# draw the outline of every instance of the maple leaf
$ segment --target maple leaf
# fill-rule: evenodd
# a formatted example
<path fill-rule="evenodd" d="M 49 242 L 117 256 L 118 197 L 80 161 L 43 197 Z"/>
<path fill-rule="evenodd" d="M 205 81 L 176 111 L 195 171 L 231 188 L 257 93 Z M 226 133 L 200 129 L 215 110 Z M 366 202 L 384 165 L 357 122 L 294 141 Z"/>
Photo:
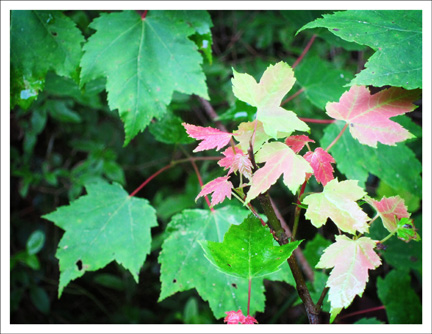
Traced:
<path fill-rule="evenodd" d="M 377 148 L 377 142 L 384 144 L 393 146 L 398 142 L 414 137 L 410 132 L 397 123 L 388 118 L 404 114 L 411 111 L 416 107 L 412 102 L 418 98 L 419 94 L 418 90 L 412 91 L 408 91 L 401 88 L 392 87 L 371 95 L 370 91 L 364 86 L 352 86 L 349 91 L 343 94 L 339 102 L 327 103 L 326 108 L 328 115 L 338 120 L 346 121 L 350 126 L 350 133 L 362 144 Z"/>
<path fill-rule="evenodd" d="M 356 240 L 352 240 L 344 235 L 336 235 L 336 242 L 325 249 L 324 252 L 315 268 L 334 268 L 331 272 L 326 286 L 330 288 L 328 297 L 331 304 L 331 322 L 342 309 L 348 307 L 351 303 L 356 295 L 362 296 L 364 290 L 369 279 L 368 270 L 377 268 L 381 263 L 380 257 L 375 253 L 374 248 L 377 242 L 367 237 L 362 237 Z"/>
<path fill-rule="evenodd" d="M 250 147 L 250 142 L 255 129 L 255 136 L 253 144 L 253 149 L 255 154 L 261 147 L 264 143 L 268 141 L 271 137 L 265 133 L 262 122 L 258 120 L 251 122 L 244 122 L 240 124 L 238 128 L 233 137 L 239 142 L 238 146 L 242 149 L 244 153 L 247 153 Z"/>
<path fill-rule="evenodd" d="M 211 205 L 213 206 L 224 201 L 225 197 L 231 199 L 231 190 L 233 187 L 232 183 L 228 180 L 230 176 L 224 177 L 219 177 L 208 183 L 204 185 L 201 191 L 198 195 L 195 200 L 196 200 L 200 197 L 213 193 L 212 196 Z"/>
<path fill-rule="evenodd" d="M 298 188 L 304 181 L 306 177 L 306 173 L 312 173 L 313 171 L 308 162 L 302 157 L 295 154 L 286 144 L 279 142 L 272 142 L 264 145 L 255 157 L 256 163 L 261 163 L 265 162 L 264 166 L 256 171 L 253 175 L 250 189 L 249 189 L 245 203 L 246 203 L 268 190 L 279 178 L 283 173 L 283 183 L 290 189 L 292 193 L 295 193 Z"/>
<path fill-rule="evenodd" d="M 397 222 L 397 234 L 398 238 L 406 242 L 408 242 L 411 240 L 418 241 L 422 240 L 421 239 L 417 232 L 412 219 L 409 219 L 404 217 Z"/>
<path fill-rule="evenodd" d="M 311 142 L 315 143 L 316 142 L 308 137 L 309 136 L 303 135 L 296 135 L 286 138 L 285 142 L 295 153 L 299 153 L 304 146 L 305 146 L 307 142 Z"/>
<path fill-rule="evenodd" d="M 158 225 L 155 212 L 146 199 L 130 197 L 120 185 L 100 181 L 86 186 L 87 195 L 81 197 L 67 206 L 62 206 L 55 211 L 42 217 L 51 221 L 66 231 L 60 241 L 56 255 L 59 260 L 60 276 L 58 296 L 60 297 L 65 286 L 71 281 L 83 275 L 87 271 L 96 271 L 114 260 L 130 271 L 137 283 L 140 269 L 150 251 L 151 241 L 150 228 Z"/>
<path fill-rule="evenodd" d="M 245 318 L 245 319 L 243 323 L 244 324 L 254 324 L 259 322 L 253 317 L 249 315 Z"/>
<path fill-rule="evenodd" d="M 228 324 L 233 324 L 244 323 L 245 319 L 245 317 L 240 309 L 237 311 L 232 311 L 226 312 L 227 316 L 224 318 L 224 322 L 225 322 Z"/>
<path fill-rule="evenodd" d="M 196 94 L 208 100 L 207 87 L 201 65 L 203 60 L 194 42 L 188 38 L 195 33 L 195 26 L 189 23 L 185 13 L 176 11 L 161 11 L 155 10 L 149 12 L 144 20 L 136 11 L 126 11 L 110 13 L 103 13 L 91 22 L 90 27 L 96 31 L 88 40 L 83 48 L 84 54 L 81 59 L 81 86 L 99 77 L 105 77 L 110 110 L 118 109 L 120 117 L 124 123 L 125 133 L 125 146 L 136 135 L 145 129 L 154 117 L 159 118 L 163 117 L 175 91 L 187 94 Z"/>
<path fill-rule="evenodd" d="M 195 139 L 199 140 L 203 140 L 192 152 L 197 152 L 216 148 L 216 150 L 219 150 L 228 144 L 233 134 L 221 131 L 221 130 L 210 127 L 202 127 L 189 124 L 185 123 L 182 123 L 186 130 L 189 136 Z"/>
<path fill-rule="evenodd" d="M 281 62 L 274 65 L 270 65 L 263 74 L 258 84 L 253 77 L 246 73 L 242 74 L 233 70 L 234 76 L 232 80 L 234 95 L 239 99 L 253 106 L 257 107 L 257 120 L 262 122 L 266 133 L 273 138 L 285 137 L 295 130 L 304 131 L 309 131 L 307 124 L 300 120 L 294 112 L 285 109 L 280 106 L 282 99 L 296 82 L 292 68 L 287 63 Z"/>
<path fill-rule="evenodd" d="M 303 203 L 309 205 L 304 216 L 310 220 L 313 225 L 318 228 L 325 224 L 328 218 L 331 218 L 334 223 L 343 231 L 353 234 L 357 231 L 363 233 L 368 232 L 369 227 L 367 223 L 369 218 L 366 214 L 358 205 L 355 201 L 360 199 L 366 194 L 357 184 L 358 181 L 352 180 L 348 180 L 339 182 L 336 178 L 325 185 L 322 193 L 308 195 L 303 201 Z"/>
<path fill-rule="evenodd" d="M 331 155 L 327 152 L 322 149 L 323 148 L 317 147 L 314 152 L 308 151 L 304 156 L 305 160 L 306 160 L 310 163 L 315 175 L 316 180 L 324 186 L 330 181 L 334 179 L 333 173 L 334 171 L 330 163 L 335 163 L 335 161 Z"/>
<path fill-rule="evenodd" d="M 218 161 L 218 164 L 225 169 L 229 168 L 228 175 L 232 173 L 238 171 L 249 179 L 253 178 L 252 177 L 252 165 L 248 155 L 245 155 L 242 150 L 237 147 L 234 148 L 230 147 L 221 153 L 226 157 Z"/>
<path fill-rule="evenodd" d="M 380 201 L 376 201 L 368 196 L 365 197 L 365 201 L 375 208 L 382 220 L 384 227 L 390 232 L 394 232 L 397 228 L 398 224 L 398 220 L 404 218 L 409 218 L 410 214 L 408 212 L 403 199 L 399 196 L 395 196 L 387 198 L 384 196 Z"/>

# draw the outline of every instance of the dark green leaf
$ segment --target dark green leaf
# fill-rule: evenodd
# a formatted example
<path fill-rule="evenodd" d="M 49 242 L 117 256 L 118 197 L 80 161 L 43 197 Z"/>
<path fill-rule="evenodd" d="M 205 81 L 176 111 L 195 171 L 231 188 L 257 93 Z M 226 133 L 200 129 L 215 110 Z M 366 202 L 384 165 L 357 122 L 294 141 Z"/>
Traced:
<path fill-rule="evenodd" d="M 41 312 L 47 315 L 50 311 L 50 300 L 48 295 L 46 291 L 40 287 L 36 286 L 30 289 L 30 298 L 34 306 Z"/>
<path fill-rule="evenodd" d="M 90 37 L 84 48 L 85 52 L 81 62 L 81 83 L 83 84 L 99 77 L 106 77 L 109 107 L 113 110 L 118 109 L 121 118 L 125 125 L 125 146 L 137 134 L 145 129 L 154 117 L 160 118 L 166 113 L 166 107 L 171 101 L 174 90 L 188 94 L 196 94 L 208 99 L 204 75 L 201 68 L 202 58 L 198 52 L 195 44 L 186 37 L 194 33 L 194 29 L 183 21 L 178 19 L 175 11 L 149 11 L 144 21 L 136 11 L 125 11 L 101 15 L 89 25 L 97 32 Z"/>
<path fill-rule="evenodd" d="M 408 272 L 397 270 L 393 270 L 383 279 L 378 276 L 377 285 L 377 292 L 380 299 L 385 307 L 389 323 L 392 324 L 422 324 L 422 305 L 418 296 L 411 287 L 411 280 Z"/>
<path fill-rule="evenodd" d="M 368 46 L 376 51 L 365 65 L 366 69 L 362 71 L 351 81 L 351 85 L 372 85 L 378 87 L 388 85 L 413 89 L 422 87 L 422 12 L 418 10 L 382 10 L 378 11 L 364 10 L 350 10 L 327 15 L 303 26 L 299 31 L 319 27 L 324 27 L 337 36 L 345 40 Z"/>
<path fill-rule="evenodd" d="M 353 323 L 356 325 L 357 324 L 383 324 L 385 323 L 381 321 L 374 317 L 370 318 L 363 318 Z"/>
<path fill-rule="evenodd" d="M 174 115 L 172 112 L 168 111 L 163 118 L 149 125 L 149 130 L 155 137 L 159 141 L 168 144 L 186 144 L 194 142 L 195 140 L 189 137 L 186 132 L 184 127 L 182 126 L 183 120 L 179 117 Z"/>
<path fill-rule="evenodd" d="M 60 269 L 59 298 L 65 286 L 71 281 L 83 275 L 87 271 L 96 271 L 114 260 L 130 271 L 137 283 L 140 269 L 150 251 L 151 241 L 150 229 L 157 225 L 155 212 L 146 199 L 131 197 L 117 184 L 109 184 L 101 181 L 86 186 L 87 195 L 81 197 L 67 206 L 60 207 L 55 211 L 42 217 L 53 222 L 59 227 L 66 231 L 60 241 L 56 255 L 60 262 Z"/>
<path fill-rule="evenodd" d="M 324 238 L 321 234 L 317 233 L 313 239 L 307 242 L 307 243 L 304 250 L 303 249 L 303 253 L 311 267 L 314 268 L 319 261 L 319 260 L 325 249 L 331 245 L 331 241 L 327 239 Z"/>

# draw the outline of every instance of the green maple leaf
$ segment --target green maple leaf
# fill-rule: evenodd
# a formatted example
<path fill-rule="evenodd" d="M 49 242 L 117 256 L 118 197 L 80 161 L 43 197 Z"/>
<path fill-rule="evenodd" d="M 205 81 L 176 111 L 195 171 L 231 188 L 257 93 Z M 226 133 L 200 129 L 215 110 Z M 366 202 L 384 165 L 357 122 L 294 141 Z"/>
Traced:
<path fill-rule="evenodd" d="M 292 132 L 296 130 L 303 131 L 309 131 L 307 124 L 300 120 L 294 112 L 285 109 L 280 106 L 282 99 L 292 87 L 295 82 L 294 72 L 290 66 L 282 61 L 274 65 L 270 65 L 263 74 L 258 84 L 253 77 L 245 73 L 239 73 L 233 70 L 234 76 L 232 80 L 234 95 L 239 99 L 253 106 L 257 107 L 257 120 L 262 122 L 266 133 L 273 138 L 287 137 Z"/>
<path fill-rule="evenodd" d="M 171 102 L 173 92 L 177 91 L 188 94 L 196 94 L 208 99 L 205 77 L 201 68 L 202 58 L 198 51 L 196 45 L 187 38 L 195 32 L 195 28 L 183 20 L 173 11 L 150 11 L 145 19 L 141 19 L 140 15 L 132 10 L 118 13 L 102 14 L 99 18 L 95 19 L 90 25 L 96 32 L 85 45 L 82 60 L 81 85 L 99 77 L 107 77 L 108 102 L 111 109 L 118 109 L 120 116 L 124 123 L 125 129 L 125 146 L 129 143 L 132 138 L 147 127 L 153 117 L 160 118 L 165 114 L 167 105 Z"/>
<path fill-rule="evenodd" d="M 421 240 L 420 236 L 419 236 L 413 223 L 413 220 L 405 217 L 402 217 L 397 223 L 397 234 L 398 238 L 406 242 L 409 242 L 410 240 L 419 241 Z"/>
<path fill-rule="evenodd" d="M 377 11 L 365 10 L 352 10 L 328 14 L 303 26 L 298 32 L 307 29 L 321 27 L 327 28 L 333 34 L 347 41 L 369 46 L 376 52 L 370 57 L 363 70 L 351 81 L 351 85 L 372 85 L 378 87 L 388 85 L 413 89 L 422 87 L 422 12 L 418 10 L 381 10 Z"/>
<path fill-rule="evenodd" d="M 247 309 L 248 287 L 248 279 L 232 276 L 221 272 L 205 258 L 204 252 L 199 243 L 204 240 L 222 242 L 224 235 L 232 224 L 238 224 L 246 218 L 249 211 L 242 208 L 237 208 L 228 206 L 211 212 L 207 210 L 185 210 L 180 214 L 175 215 L 167 226 L 168 237 L 164 241 L 159 259 L 161 266 L 161 288 L 160 301 L 175 293 L 195 288 L 201 297 L 208 302 L 216 318 L 221 318 L 226 316 L 225 312 L 229 310 Z M 263 312 L 265 301 L 263 279 L 280 280 L 285 280 L 293 284 L 289 272 L 283 277 L 279 275 L 271 275 L 252 279 L 253 298 L 250 307 L 250 313 Z M 281 273 L 285 268 L 276 273 Z"/>
<path fill-rule="evenodd" d="M 58 296 L 60 297 L 65 286 L 71 281 L 83 275 L 87 271 L 95 271 L 104 267 L 114 260 L 130 271 L 137 283 L 139 271 L 150 251 L 151 241 L 150 229 L 157 225 L 155 211 L 145 199 L 131 197 L 117 184 L 109 184 L 103 181 L 86 186 L 87 195 L 81 197 L 67 206 L 60 207 L 55 212 L 42 216 L 66 231 L 59 244 L 56 256 L 59 260 L 60 268 L 60 278 Z"/>
<path fill-rule="evenodd" d="M 263 227 L 258 219 L 251 214 L 240 226 L 232 225 L 224 237 L 223 242 L 204 241 L 200 243 L 204 250 L 206 258 L 221 271 L 234 276 L 249 279 L 256 277 L 261 277 L 280 270 L 280 266 L 288 259 L 301 242 L 299 241 L 280 246 L 273 246 L 273 238 L 267 227 Z"/>
<path fill-rule="evenodd" d="M 44 11 L 12 10 L 11 15 L 11 101 L 11 107 L 17 104 L 24 108 L 28 108 L 33 100 L 37 98 L 39 91 L 43 89 L 47 73 L 51 70 L 55 71 L 58 75 L 78 79 L 78 69 L 82 53 L 81 44 L 84 40 L 81 32 L 70 18 L 58 11 Z"/>

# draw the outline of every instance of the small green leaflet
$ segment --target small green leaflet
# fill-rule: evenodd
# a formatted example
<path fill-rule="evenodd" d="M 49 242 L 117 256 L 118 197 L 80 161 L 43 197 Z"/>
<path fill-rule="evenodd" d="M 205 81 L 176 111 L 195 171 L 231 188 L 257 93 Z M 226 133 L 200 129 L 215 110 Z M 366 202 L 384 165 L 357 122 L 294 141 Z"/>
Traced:
<path fill-rule="evenodd" d="M 258 84 L 253 77 L 246 73 L 242 74 L 233 70 L 234 76 L 232 80 L 234 95 L 239 99 L 249 104 L 258 108 L 257 113 L 257 120 L 262 122 L 266 133 L 273 138 L 287 137 L 292 132 L 296 130 L 303 131 L 309 131 L 307 124 L 300 120 L 294 112 L 286 110 L 280 107 L 282 99 L 294 85 L 295 81 L 294 73 L 291 67 L 282 61 L 274 65 L 270 65 L 263 74 Z"/>
<path fill-rule="evenodd" d="M 149 11 L 144 21 L 136 11 L 125 11 L 117 13 L 103 14 L 89 25 L 96 31 L 84 46 L 84 53 L 82 60 L 81 85 L 99 77 L 107 77 L 108 102 L 111 109 L 118 109 L 125 126 L 125 146 L 129 143 L 132 138 L 147 127 L 153 117 L 160 118 L 166 113 L 166 106 L 170 103 L 174 90 L 187 94 L 196 94 L 208 99 L 205 77 L 201 69 L 202 57 L 197 50 L 196 45 L 187 38 L 195 32 L 195 28 L 182 19 L 175 11 Z"/>
<path fill-rule="evenodd" d="M 66 231 L 60 242 L 55 256 L 59 259 L 60 269 L 60 278 L 58 296 L 60 297 L 64 289 L 70 281 L 82 276 L 87 271 L 95 271 L 104 267 L 114 260 L 130 271 L 137 283 L 140 269 L 150 251 L 151 241 L 150 229 L 157 225 L 155 211 L 147 200 L 129 196 L 120 185 L 101 181 L 86 186 L 87 193 L 67 206 L 62 206 L 52 213 L 42 216 Z"/>
<path fill-rule="evenodd" d="M 224 237 L 223 242 L 202 241 L 200 243 L 205 253 L 206 258 L 222 272 L 238 277 L 249 279 L 256 277 L 261 277 L 280 270 L 280 266 L 290 257 L 295 248 L 297 248 L 301 241 L 294 242 L 280 246 L 273 246 L 273 238 L 267 227 L 263 227 L 258 219 L 255 216 L 251 215 L 243 221 L 241 225 L 232 225 Z"/>
<path fill-rule="evenodd" d="M 413 220 L 405 217 L 400 219 L 397 223 L 397 237 L 402 240 L 406 242 L 408 242 L 411 240 L 418 241 L 422 240 L 421 239 L 417 232 L 413 223 Z"/>
<path fill-rule="evenodd" d="M 422 88 L 422 10 L 383 10 L 379 11 L 363 10 L 338 11 L 333 14 L 324 15 L 320 18 L 303 26 L 298 32 L 307 29 L 321 27 L 325 27 L 332 33 L 347 41 L 369 46 L 376 51 L 369 59 L 365 65 L 366 69 L 362 71 L 351 81 L 351 85 L 371 85 L 378 87 L 387 85 L 409 89 Z"/>
<path fill-rule="evenodd" d="M 45 77 L 50 70 L 55 71 L 58 75 L 78 79 L 79 65 L 82 53 L 81 44 L 85 41 L 81 32 L 70 18 L 58 11 L 42 11 L 12 10 L 11 16 L 11 107 L 17 104 L 24 108 L 28 108 L 44 85 Z"/>

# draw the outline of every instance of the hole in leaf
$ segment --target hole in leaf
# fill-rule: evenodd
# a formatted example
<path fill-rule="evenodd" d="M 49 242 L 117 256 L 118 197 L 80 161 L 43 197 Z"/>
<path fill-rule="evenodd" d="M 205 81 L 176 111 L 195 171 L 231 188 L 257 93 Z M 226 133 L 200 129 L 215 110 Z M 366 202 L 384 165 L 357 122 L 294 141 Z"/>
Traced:
<path fill-rule="evenodd" d="M 176 283 L 178 281 L 175 279 L 173 279 L 173 283 Z"/>
<path fill-rule="evenodd" d="M 232 285 L 231 283 L 232 287 L 236 288 L 237 289 L 238 288 L 236 283 L 232 283 Z"/>
<path fill-rule="evenodd" d="M 230 267 L 232 266 L 230 264 L 226 264 Z"/>
<path fill-rule="evenodd" d="M 76 263 L 78 270 L 80 270 L 81 271 L 83 267 L 83 264 L 81 260 L 78 260 Z"/>
<path fill-rule="evenodd" d="M 55 37 L 58 35 L 57 32 L 53 31 L 53 32 L 50 33 Z"/>

